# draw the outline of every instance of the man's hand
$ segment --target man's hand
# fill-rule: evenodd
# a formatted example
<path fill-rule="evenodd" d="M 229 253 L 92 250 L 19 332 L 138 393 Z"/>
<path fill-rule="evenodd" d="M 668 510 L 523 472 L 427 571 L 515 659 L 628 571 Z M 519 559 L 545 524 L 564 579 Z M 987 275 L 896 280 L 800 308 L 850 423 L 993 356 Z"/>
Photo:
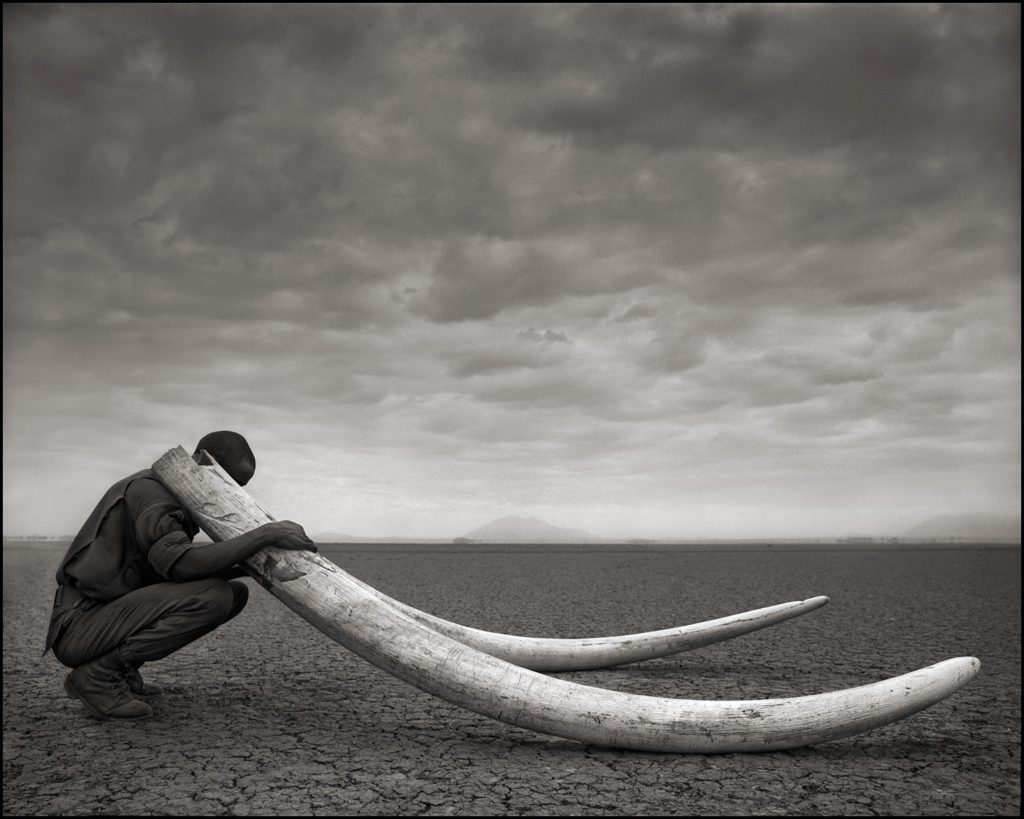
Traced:
<path fill-rule="evenodd" d="M 194 546 L 183 553 L 171 567 L 169 578 L 176 582 L 185 582 L 214 576 L 223 571 L 228 571 L 266 546 L 277 546 L 284 549 L 316 552 L 317 548 L 299 525 L 291 521 L 279 521 L 265 524 L 229 540 Z"/>
<path fill-rule="evenodd" d="M 265 524 L 258 529 L 261 535 L 266 538 L 267 543 L 288 550 L 302 550 L 316 552 L 317 547 L 306 534 L 302 526 L 294 522 L 285 520 L 286 521 L 276 521 Z"/>

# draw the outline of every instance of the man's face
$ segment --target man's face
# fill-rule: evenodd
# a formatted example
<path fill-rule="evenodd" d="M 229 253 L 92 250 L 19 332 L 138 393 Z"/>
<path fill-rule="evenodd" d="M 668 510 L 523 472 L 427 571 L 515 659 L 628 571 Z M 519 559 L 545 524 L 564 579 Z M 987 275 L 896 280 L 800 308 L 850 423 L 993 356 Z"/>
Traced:
<path fill-rule="evenodd" d="M 245 486 L 252 478 L 255 472 L 255 466 L 250 460 L 245 460 L 233 466 L 228 472 L 236 482 L 241 486 Z"/>

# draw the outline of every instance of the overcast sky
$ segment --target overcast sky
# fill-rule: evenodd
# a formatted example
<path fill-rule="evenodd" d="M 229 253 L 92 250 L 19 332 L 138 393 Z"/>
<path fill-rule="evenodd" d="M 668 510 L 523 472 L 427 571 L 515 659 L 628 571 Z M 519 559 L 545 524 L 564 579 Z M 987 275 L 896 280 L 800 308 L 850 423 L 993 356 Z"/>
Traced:
<path fill-rule="evenodd" d="M 4 6 L 4 533 L 74 533 L 110 483 L 216 428 L 246 434 L 258 456 L 250 492 L 275 516 L 300 521 L 312 533 L 451 537 L 510 513 L 617 537 L 758 537 L 896 534 L 934 514 L 1020 512 L 1020 6 L 1007 6 L 358 5 L 329 6 Z"/>

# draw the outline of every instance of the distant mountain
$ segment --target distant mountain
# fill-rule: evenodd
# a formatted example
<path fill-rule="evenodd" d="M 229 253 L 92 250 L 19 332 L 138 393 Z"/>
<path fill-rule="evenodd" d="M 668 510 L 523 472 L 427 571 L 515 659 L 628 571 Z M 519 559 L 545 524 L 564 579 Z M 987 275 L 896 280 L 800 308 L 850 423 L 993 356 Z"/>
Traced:
<path fill-rule="evenodd" d="M 465 534 L 460 540 L 466 541 L 510 543 L 566 543 L 599 542 L 603 539 L 584 530 L 557 527 L 539 519 L 509 516 L 494 521 Z"/>
<path fill-rule="evenodd" d="M 982 514 L 961 514 L 959 515 L 942 515 L 931 518 L 905 532 L 902 537 L 914 538 L 961 539 L 977 541 L 996 540 L 1021 540 L 1021 518 L 1017 516 L 1002 516 Z"/>

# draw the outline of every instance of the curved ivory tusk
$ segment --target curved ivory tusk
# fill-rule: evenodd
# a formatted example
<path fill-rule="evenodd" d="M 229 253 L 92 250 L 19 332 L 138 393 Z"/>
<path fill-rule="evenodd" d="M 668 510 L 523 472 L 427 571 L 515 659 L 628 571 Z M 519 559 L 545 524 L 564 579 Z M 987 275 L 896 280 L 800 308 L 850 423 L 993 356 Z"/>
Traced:
<path fill-rule="evenodd" d="M 830 598 L 823 596 L 766 607 L 695 624 L 648 632 L 617 636 L 574 639 L 527 637 L 480 630 L 449 621 L 408 606 L 350 575 L 348 578 L 379 599 L 424 625 L 461 643 L 516 665 L 536 671 L 552 672 L 597 669 L 668 656 L 723 641 L 776 624 L 816 609 L 826 604 Z"/>
<path fill-rule="evenodd" d="M 895 721 L 938 702 L 977 675 L 981 663 L 973 657 L 957 658 L 877 683 L 829 693 L 784 699 L 725 701 L 693 701 L 630 694 L 571 683 L 515 666 L 441 635 L 380 600 L 318 554 L 269 548 L 261 550 L 244 563 L 260 583 L 306 620 L 371 663 L 421 689 L 462 707 L 518 726 L 587 743 L 640 750 L 699 753 L 780 750 L 848 736 Z M 198 467 L 179 446 L 162 457 L 152 468 L 159 478 L 196 516 L 203 529 L 215 540 L 228 539 L 268 522 L 268 516 L 223 471 Z"/>
<path fill-rule="evenodd" d="M 874 684 L 823 694 L 785 699 L 697 701 L 635 695 L 572 683 L 515 666 L 445 637 L 399 612 L 352 582 L 332 564 L 316 554 L 266 551 L 253 558 L 259 576 L 272 593 L 326 634 L 380 668 L 432 694 L 473 711 L 518 726 L 587 743 L 638 750 L 699 753 L 780 750 L 848 736 L 895 721 L 941 700 L 975 676 L 980 665 L 975 658 L 959 658 Z M 291 581 L 276 580 L 281 576 L 295 576 Z"/>

